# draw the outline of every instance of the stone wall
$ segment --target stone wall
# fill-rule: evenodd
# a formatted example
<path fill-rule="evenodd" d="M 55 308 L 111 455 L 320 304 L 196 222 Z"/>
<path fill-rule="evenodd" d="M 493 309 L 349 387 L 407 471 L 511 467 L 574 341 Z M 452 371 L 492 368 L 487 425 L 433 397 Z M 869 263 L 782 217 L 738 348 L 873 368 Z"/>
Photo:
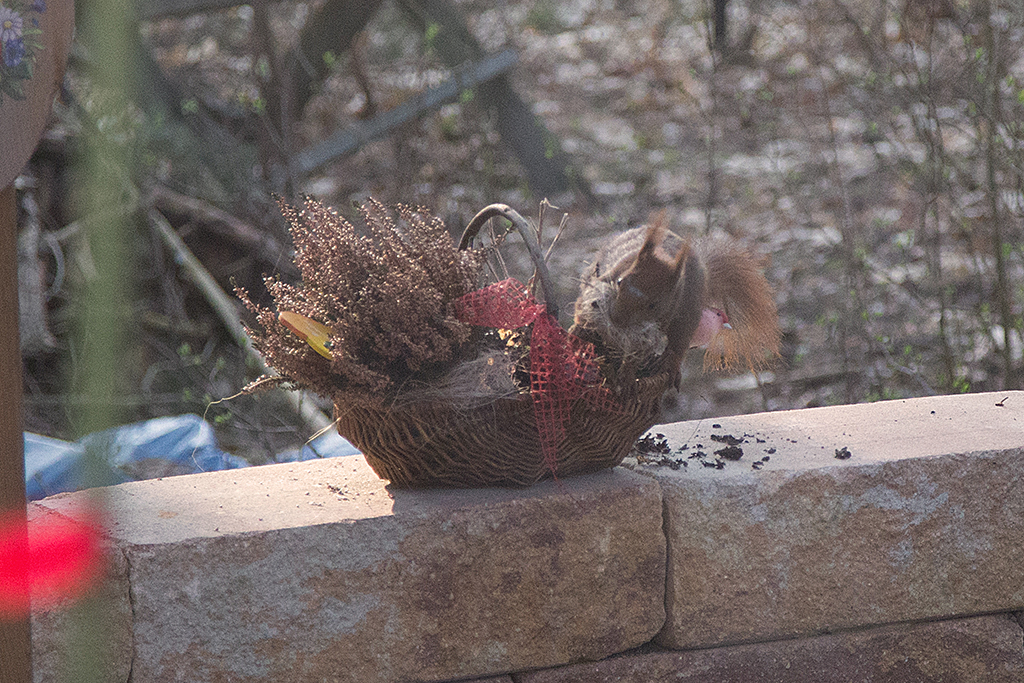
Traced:
<path fill-rule="evenodd" d="M 104 591 L 107 619 L 101 630 L 114 647 L 104 679 L 112 682 L 205 681 L 407 681 L 492 680 L 508 683 L 695 681 L 1024 681 L 1024 642 L 1019 617 L 1024 608 L 1024 392 L 919 399 L 667 424 L 639 458 L 611 471 L 518 490 L 391 491 L 356 457 L 135 482 L 104 490 L 114 559 Z M 56 610 L 34 616 L 35 679 L 56 680 L 68 625 Z M 32 515 L 61 514 L 84 495 L 70 493 L 33 504 Z"/>

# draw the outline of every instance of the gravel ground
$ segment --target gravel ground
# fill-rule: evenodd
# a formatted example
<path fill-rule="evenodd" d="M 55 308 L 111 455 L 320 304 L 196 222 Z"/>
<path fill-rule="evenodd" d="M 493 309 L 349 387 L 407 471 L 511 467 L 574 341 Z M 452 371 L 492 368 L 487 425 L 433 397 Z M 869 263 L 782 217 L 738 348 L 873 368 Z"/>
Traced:
<path fill-rule="evenodd" d="M 1024 15 L 1016 2 L 993 2 L 987 17 L 978 3 L 869 2 L 865 0 L 731 1 L 729 49 L 714 54 L 708 47 L 707 6 L 694 0 L 460 1 L 456 3 L 487 52 L 513 48 L 520 57 L 511 81 L 568 156 L 584 190 L 548 198 L 569 216 L 550 258 L 564 310 L 571 310 L 578 274 L 607 235 L 643 223 L 654 212 L 667 207 L 673 230 L 694 236 L 729 234 L 767 255 L 784 334 L 782 357 L 767 373 L 704 374 L 697 356 L 688 362 L 684 391 L 665 417 L 677 419 L 1020 386 L 1024 223 Z M 493 113 L 472 93 L 299 181 L 294 189 L 312 194 L 346 214 L 363 198 L 426 205 L 458 231 L 479 208 L 505 201 L 528 217 L 536 217 L 541 197 L 530 191 L 522 168 L 497 134 Z M 163 69 L 198 100 L 220 106 L 256 107 L 267 64 L 254 47 L 253 9 L 241 8 L 143 24 L 142 36 Z M 359 45 L 376 110 L 387 110 L 449 74 L 430 44 L 395 7 L 385 2 Z M 190 155 L 165 144 L 151 153 L 149 179 L 218 205 L 256 225 L 281 232 L 272 203 L 258 198 L 283 190 L 268 165 L 234 169 L 244 192 L 232 192 L 193 171 Z M 294 152 L 356 122 L 367 100 L 345 56 L 295 127 Z M 273 4 L 270 23 L 281 46 L 293 42 L 309 8 L 304 2 Z M 236 256 L 218 252 L 224 245 L 192 236 L 190 244 L 223 284 L 240 273 Z M 216 385 L 198 378 L 195 394 L 225 395 L 245 381 L 231 356 Z M 222 356 L 208 347 L 177 356 L 199 372 Z M 507 260 L 522 271 L 523 253 L 510 243 Z M 553 237 L 559 211 L 545 218 L 545 241 Z M 243 419 L 254 430 L 266 419 L 255 413 Z M 153 412 L 182 410 L 168 404 Z"/>

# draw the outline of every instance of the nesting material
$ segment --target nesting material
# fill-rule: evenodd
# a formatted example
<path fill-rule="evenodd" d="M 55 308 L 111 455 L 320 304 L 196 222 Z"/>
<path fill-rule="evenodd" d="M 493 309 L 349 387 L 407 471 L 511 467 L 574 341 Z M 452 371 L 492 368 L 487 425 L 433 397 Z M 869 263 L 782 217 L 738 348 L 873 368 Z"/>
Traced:
<path fill-rule="evenodd" d="M 449 406 L 458 411 L 465 411 L 493 403 L 499 399 L 514 398 L 527 392 L 515 379 L 517 371 L 522 372 L 524 356 L 511 346 L 501 349 L 484 349 L 474 358 L 463 361 L 454 366 L 451 371 L 432 382 L 416 381 L 410 382 L 404 390 L 396 396 L 393 405 L 398 408 L 418 403 L 436 403 Z"/>
<path fill-rule="evenodd" d="M 581 290 L 574 307 L 574 322 L 578 331 L 588 330 L 596 334 L 604 345 L 606 354 L 613 356 L 617 362 L 643 365 L 662 355 L 667 347 L 667 335 L 658 321 L 648 320 L 629 326 L 617 326 L 611 321 L 610 310 L 618 289 L 613 283 L 597 278 L 584 278 L 581 284 Z"/>

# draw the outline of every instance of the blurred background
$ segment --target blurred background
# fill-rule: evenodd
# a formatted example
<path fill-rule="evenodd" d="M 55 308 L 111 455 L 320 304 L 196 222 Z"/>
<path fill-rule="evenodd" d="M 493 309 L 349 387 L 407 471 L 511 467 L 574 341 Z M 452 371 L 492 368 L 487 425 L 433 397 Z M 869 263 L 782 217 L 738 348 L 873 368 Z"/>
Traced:
<path fill-rule="evenodd" d="M 257 464 L 310 438 L 316 423 L 277 392 L 223 401 L 261 373 L 224 320 L 243 316 L 230 294 L 234 282 L 260 298 L 264 273 L 295 277 L 286 228 L 274 199 L 314 195 L 359 225 L 356 204 L 368 198 L 426 206 L 457 234 L 483 205 L 502 201 L 535 220 L 546 197 L 543 243 L 550 244 L 563 213 L 568 217 L 550 258 L 563 310 L 571 312 L 578 274 L 606 235 L 640 224 L 663 207 L 679 233 L 732 235 L 766 255 L 784 332 L 782 356 L 770 372 L 702 375 L 699 354 L 689 360 L 686 386 L 670 417 L 680 419 L 938 394 L 1023 388 L 1022 309 L 1024 297 L 1024 7 L 1019 0 L 508 0 L 336 0 L 239 4 L 226 0 L 138 0 L 120 28 L 102 24 L 114 15 L 78 2 L 80 28 L 53 123 L 17 183 L 25 429 L 65 440 L 113 424 L 188 413 L 207 416 L 223 448 Z M 93 345 L 112 343 L 81 322 L 97 314 L 79 294 L 102 272 L 108 250 L 118 250 L 128 288 L 104 304 L 104 324 L 121 335 L 103 424 L 81 424 L 83 362 Z M 116 79 L 94 76 L 96 62 L 120 64 Z M 512 238 L 505 247 L 513 269 L 525 253 Z M 103 53 L 107 30 L 129 37 Z M 102 228 L 120 225 L 113 239 Z"/>

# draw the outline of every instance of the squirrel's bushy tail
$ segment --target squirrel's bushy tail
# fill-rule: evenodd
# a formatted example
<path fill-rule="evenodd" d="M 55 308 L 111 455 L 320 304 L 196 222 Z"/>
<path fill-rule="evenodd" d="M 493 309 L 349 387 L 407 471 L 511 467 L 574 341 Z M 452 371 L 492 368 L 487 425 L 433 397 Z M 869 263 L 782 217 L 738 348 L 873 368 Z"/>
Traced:
<path fill-rule="evenodd" d="M 700 243 L 697 248 L 705 266 L 709 297 L 708 305 L 719 307 L 725 311 L 732 329 L 724 329 L 708 344 L 704 359 L 705 369 L 734 368 L 741 365 L 754 369 L 763 367 L 778 355 L 780 334 L 773 289 L 762 272 L 767 259 L 755 254 L 736 242 L 723 239 L 716 239 Z"/>

